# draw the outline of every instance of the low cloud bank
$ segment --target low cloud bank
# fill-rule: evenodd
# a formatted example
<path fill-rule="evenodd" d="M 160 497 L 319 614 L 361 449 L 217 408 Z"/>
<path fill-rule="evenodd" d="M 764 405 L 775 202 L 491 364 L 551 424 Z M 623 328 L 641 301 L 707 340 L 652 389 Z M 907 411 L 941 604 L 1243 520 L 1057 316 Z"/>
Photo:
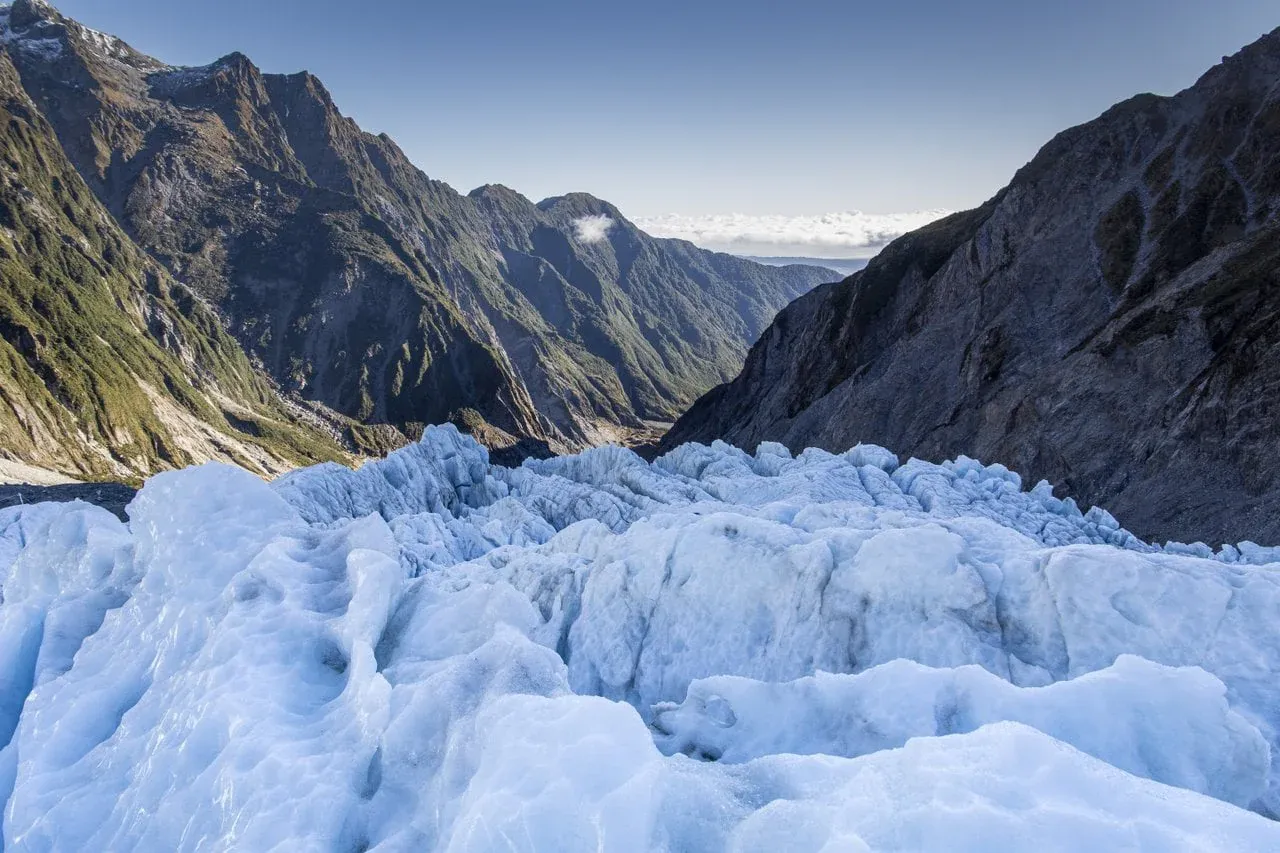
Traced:
<path fill-rule="evenodd" d="M 636 225 L 653 236 L 688 240 L 703 248 L 743 255 L 800 256 L 819 258 L 864 258 L 872 256 L 894 239 L 949 214 L 947 210 L 938 209 L 896 214 L 871 214 L 855 211 L 802 216 L 724 214 L 693 216 L 674 214 L 635 218 Z"/>

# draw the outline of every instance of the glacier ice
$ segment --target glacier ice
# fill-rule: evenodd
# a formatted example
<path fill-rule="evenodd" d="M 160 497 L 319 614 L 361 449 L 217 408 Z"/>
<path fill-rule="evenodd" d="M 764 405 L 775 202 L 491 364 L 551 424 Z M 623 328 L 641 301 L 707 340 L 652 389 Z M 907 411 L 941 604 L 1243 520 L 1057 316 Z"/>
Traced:
<path fill-rule="evenodd" d="M 996 722 L 1020 722 L 1130 773 L 1247 806 L 1265 791 L 1270 749 L 1260 732 L 1227 704 L 1223 683 L 1199 668 L 1170 668 L 1125 654 L 1106 669 L 1042 687 L 1020 688 L 975 665 L 938 670 L 904 659 L 876 666 L 856 675 L 817 674 L 781 684 L 722 675 L 693 682 L 683 703 L 655 706 L 655 724 L 664 753 L 682 752 L 736 764 L 779 753 L 818 754 L 854 757 L 903 746 L 913 738 L 967 733 Z"/>
<path fill-rule="evenodd" d="M 1045 483 L 1025 491 L 1016 473 L 963 458 L 937 466 L 864 445 L 842 454 L 687 445 L 651 463 L 612 446 L 506 469 L 451 427 L 430 427 L 418 443 L 354 471 L 324 464 L 267 483 L 228 466 L 208 465 L 153 477 L 130 506 L 128 523 L 85 503 L 0 510 L 0 789 L 6 850 L 1076 850 L 1081 849 L 1280 850 L 1280 678 L 1280 551 L 1258 546 L 1150 545 L 1125 532 L 1108 513 L 1056 498 Z"/>

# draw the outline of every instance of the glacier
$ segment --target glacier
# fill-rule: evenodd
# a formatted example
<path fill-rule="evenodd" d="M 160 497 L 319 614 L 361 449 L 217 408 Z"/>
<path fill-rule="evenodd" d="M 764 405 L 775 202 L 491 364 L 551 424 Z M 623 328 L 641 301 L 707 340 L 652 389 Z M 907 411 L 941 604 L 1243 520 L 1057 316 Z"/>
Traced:
<path fill-rule="evenodd" d="M 965 458 L 934 465 L 863 444 L 841 455 L 763 444 L 753 455 L 721 443 L 683 446 L 650 463 L 617 446 L 505 468 L 448 425 L 428 428 L 420 442 L 355 470 L 323 464 L 268 482 L 215 463 L 152 477 L 129 506 L 127 523 L 90 504 L 41 504 L 0 510 L 0 781 L 4 850 L 667 851 L 692 850 L 1280 850 L 1280 548 L 1143 543 L 1101 509 L 1082 510 L 1043 483 L 1027 490 L 1014 472 Z"/>

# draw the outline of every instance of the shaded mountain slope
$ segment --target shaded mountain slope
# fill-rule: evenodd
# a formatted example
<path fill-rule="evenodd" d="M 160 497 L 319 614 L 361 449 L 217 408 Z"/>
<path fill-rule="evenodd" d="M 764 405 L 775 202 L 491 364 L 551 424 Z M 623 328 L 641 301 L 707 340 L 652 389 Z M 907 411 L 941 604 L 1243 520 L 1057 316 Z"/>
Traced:
<path fill-rule="evenodd" d="M 1033 479 L 1047 478 L 1090 502 L 1105 504 L 1129 528 L 1146 537 L 1280 540 L 1280 260 L 1280 35 L 1277 30 L 1208 72 L 1191 88 L 1173 97 L 1138 96 L 1055 138 L 991 202 L 900 238 L 854 277 L 813 291 L 784 310 L 752 350 L 740 376 L 704 396 L 664 437 L 664 446 L 719 437 L 750 448 L 765 440 L 840 450 L 864 440 L 933 460 L 963 454 L 1002 461 Z"/>

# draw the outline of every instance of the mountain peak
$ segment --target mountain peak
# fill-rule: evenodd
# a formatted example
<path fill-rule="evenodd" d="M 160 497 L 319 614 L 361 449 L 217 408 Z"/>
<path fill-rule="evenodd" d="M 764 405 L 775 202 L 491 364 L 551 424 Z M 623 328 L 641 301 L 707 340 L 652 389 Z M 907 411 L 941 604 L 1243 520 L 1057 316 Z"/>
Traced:
<path fill-rule="evenodd" d="M 543 212 L 559 214 L 572 217 L 605 215 L 617 221 L 623 218 L 620 211 L 611 203 L 585 192 L 573 192 L 563 195 L 546 198 L 536 204 Z"/>
<path fill-rule="evenodd" d="M 16 46 L 25 53 L 49 60 L 57 60 L 63 53 L 66 22 L 53 7 L 43 0 L 17 0 L 10 5 L 0 6 L 0 44 Z"/>
<path fill-rule="evenodd" d="M 9 19 L 10 27 L 16 29 L 24 29 L 41 22 L 55 22 L 60 21 L 62 17 L 54 6 L 45 0 L 15 0 L 9 7 Z"/>
<path fill-rule="evenodd" d="M 245 54 L 239 51 L 234 51 L 221 57 L 212 64 L 214 68 L 237 68 L 252 69 L 256 70 L 256 67 L 250 58 Z"/>
<path fill-rule="evenodd" d="M 478 200 L 514 201 L 529 203 L 527 199 L 517 191 L 500 183 L 488 183 L 473 189 L 467 194 L 470 198 Z"/>
<path fill-rule="evenodd" d="M 145 71 L 153 71 L 165 67 L 163 63 L 142 54 L 117 37 L 93 29 L 63 15 L 46 0 L 16 0 L 10 5 L 0 5 L 0 43 L 13 44 L 27 55 L 49 61 L 60 60 L 68 51 L 84 60 L 91 57 L 123 64 Z"/>

